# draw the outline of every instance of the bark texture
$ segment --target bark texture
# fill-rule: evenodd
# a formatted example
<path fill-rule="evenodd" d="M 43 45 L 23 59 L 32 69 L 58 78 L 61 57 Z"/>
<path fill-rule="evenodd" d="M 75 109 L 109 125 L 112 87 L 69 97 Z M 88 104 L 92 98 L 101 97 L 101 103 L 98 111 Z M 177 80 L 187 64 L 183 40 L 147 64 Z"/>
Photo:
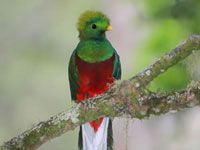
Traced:
<path fill-rule="evenodd" d="M 125 114 L 129 114 L 131 117 L 140 119 L 147 118 L 151 115 L 159 115 L 164 114 L 168 112 L 173 112 L 192 107 L 200 105 L 200 81 L 194 81 L 189 84 L 185 90 L 168 93 L 154 93 L 146 89 L 146 86 L 154 79 L 158 76 L 163 73 L 169 68 L 173 66 L 188 56 L 195 51 L 200 49 L 200 35 L 194 35 L 189 38 L 180 44 L 174 49 L 169 52 L 155 62 L 146 69 L 128 80 L 120 81 L 115 82 L 110 88 L 108 92 L 104 94 L 82 102 L 83 103 L 76 104 L 69 109 L 62 112 L 52 117 L 46 121 L 41 122 L 36 125 L 30 129 L 26 131 L 6 142 L 0 147 L 1 150 L 25 150 L 29 149 L 31 150 L 36 149 L 43 144 L 49 140 L 61 135 L 70 130 L 72 130 L 83 123 L 91 121 L 103 116 L 116 117 L 122 116 Z"/>

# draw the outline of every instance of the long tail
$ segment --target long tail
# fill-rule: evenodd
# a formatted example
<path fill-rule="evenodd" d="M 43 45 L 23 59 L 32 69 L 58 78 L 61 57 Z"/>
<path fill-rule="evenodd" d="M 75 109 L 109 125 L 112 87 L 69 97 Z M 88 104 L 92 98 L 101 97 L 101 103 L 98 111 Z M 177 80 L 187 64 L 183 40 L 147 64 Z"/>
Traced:
<path fill-rule="evenodd" d="M 100 126 L 96 132 L 94 130 L 91 126 L 90 123 L 85 123 L 84 125 L 80 126 L 79 139 L 79 150 L 112 150 L 113 141 L 112 132 L 112 124 L 111 120 L 107 117 L 104 117 Z"/>

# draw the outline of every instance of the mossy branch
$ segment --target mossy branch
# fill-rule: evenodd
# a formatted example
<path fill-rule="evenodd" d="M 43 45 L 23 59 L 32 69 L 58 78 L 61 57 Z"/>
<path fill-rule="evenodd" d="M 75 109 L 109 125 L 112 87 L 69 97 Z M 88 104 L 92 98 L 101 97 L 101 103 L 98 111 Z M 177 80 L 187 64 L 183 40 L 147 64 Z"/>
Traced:
<path fill-rule="evenodd" d="M 0 147 L 1 150 L 20 150 L 35 149 L 37 148 L 49 140 L 61 135 L 70 130 L 72 130 L 78 126 L 86 122 L 94 120 L 100 117 L 105 116 L 114 117 L 121 116 L 126 113 L 130 115 L 131 117 L 141 119 L 149 117 L 151 115 L 159 115 L 164 114 L 171 111 L 178 111 L 182 109 L 195 106 L 200 104 L 200 81 L 190 83 L 186 89 L 181 91 L 170 93 L 154 93 L 146 90 L 146 86 L 155 78 L 166 71 L 166 70 L 179 62 L 188 56 L 194 51 L 200 49 L 200 35 L 194 35 L 189 38 L 179 45 L 174 49 L 162 57 L 157 61 L 149 67 L 140 73 L 130 79 L 119 82 L 114 83 L 111 87 L 109 91 L 104 94 L 85 101 L 76 105 L 72 106 L 69 110 L 64 111 L 52 117 L 46 121 L 41 122 L 36 125 L 30 129 L 6 142 Z"/>

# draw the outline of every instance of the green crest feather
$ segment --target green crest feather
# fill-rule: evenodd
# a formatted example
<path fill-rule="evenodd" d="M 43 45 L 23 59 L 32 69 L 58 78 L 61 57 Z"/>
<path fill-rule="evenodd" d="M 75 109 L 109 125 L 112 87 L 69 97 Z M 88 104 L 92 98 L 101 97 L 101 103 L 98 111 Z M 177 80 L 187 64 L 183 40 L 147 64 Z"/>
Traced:
<path fill-rule="evenodd" d="M 87 25 L 88 24 L 92 22 L 93 21 L 100 19 L 102 19 L 109 23 L 110 21 L 108 17 L 104 14 L 102 12 L 96 11 L 85 11 L 79 18 L 79 20 L 77 26 L 79 32 L 83 31 Z"/>

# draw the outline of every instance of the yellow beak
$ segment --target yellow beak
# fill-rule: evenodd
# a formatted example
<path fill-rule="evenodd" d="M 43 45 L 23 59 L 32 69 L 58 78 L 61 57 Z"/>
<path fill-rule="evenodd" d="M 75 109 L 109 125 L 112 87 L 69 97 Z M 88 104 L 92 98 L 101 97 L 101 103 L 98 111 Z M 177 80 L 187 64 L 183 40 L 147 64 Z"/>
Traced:
<path fill-rule="evenodd" d="M 109 25 L 106 30 L 107 31 L 112 31 L 112 27 L 113 26 Z"/>

